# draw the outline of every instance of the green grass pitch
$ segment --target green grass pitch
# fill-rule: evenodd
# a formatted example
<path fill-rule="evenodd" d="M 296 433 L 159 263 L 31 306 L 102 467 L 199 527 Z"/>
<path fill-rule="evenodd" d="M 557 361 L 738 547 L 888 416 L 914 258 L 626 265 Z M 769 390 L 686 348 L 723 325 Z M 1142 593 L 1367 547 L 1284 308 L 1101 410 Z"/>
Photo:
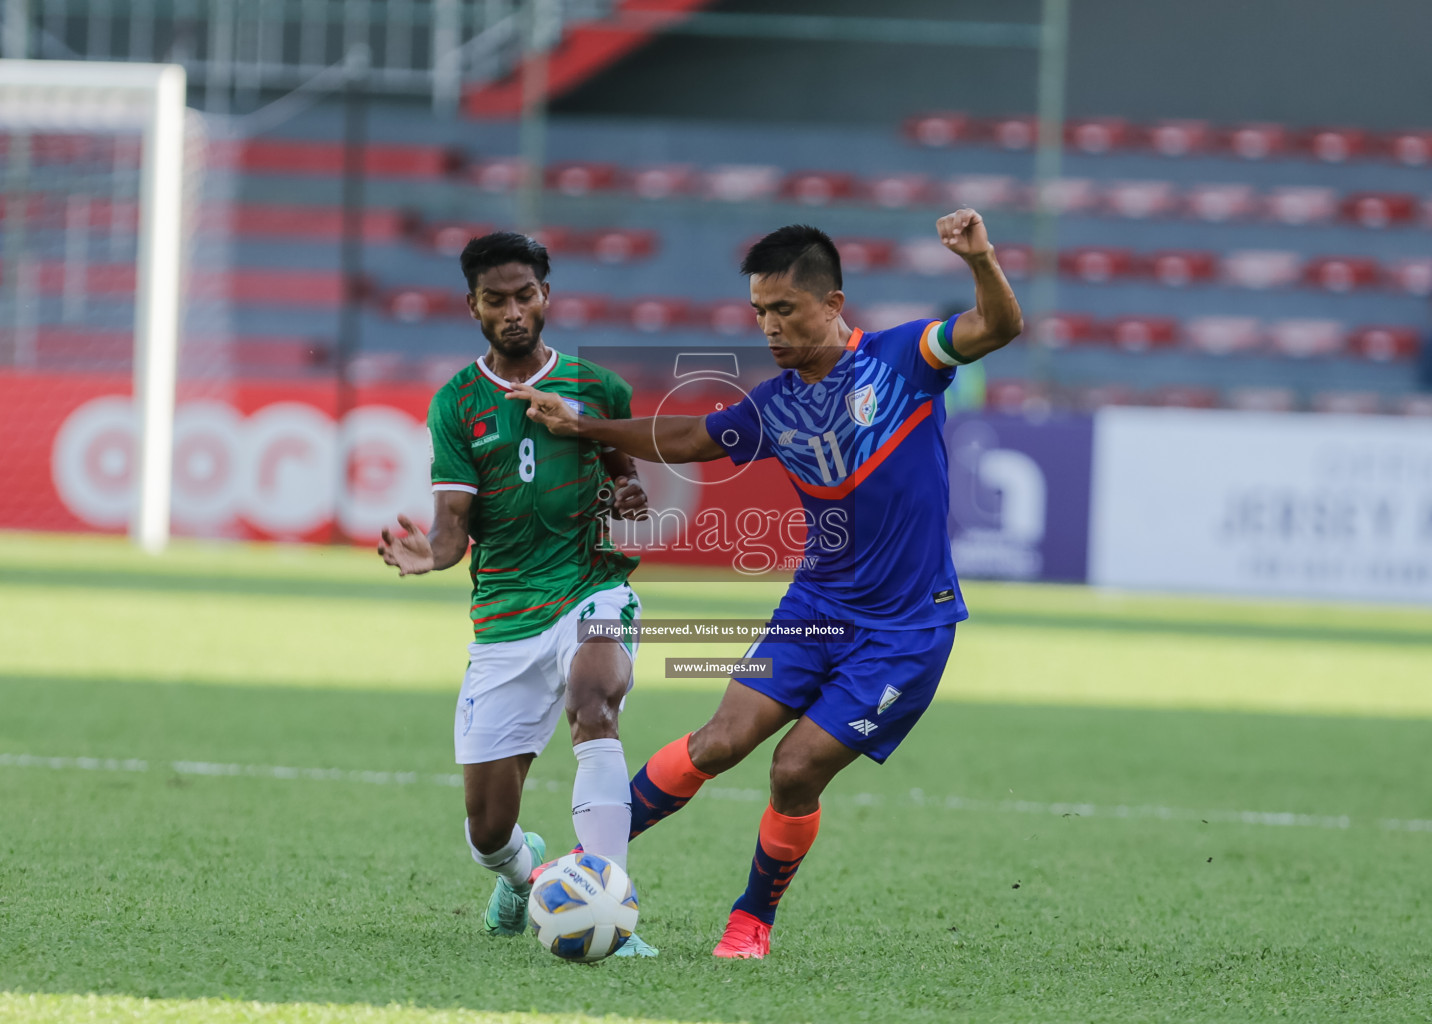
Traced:
<path fill-rule="evenodd" d="M 156 560 L 109 540 L 0 535 L 0 1021 L 351 1022 L 378 1024 L 657 1022 L 1432 1021 L 1432 611 L 1104 594 L 1082 588 L 974 584 L 941 698 L 888 765 L 856 764 L 828 793 L 821 835 L 784 902 L 769 960 L 717 963 L 709 954 L 745 876 L 764 798 L 766 747 L 632 847 L 632 873 L 642 899 L 641 934 L 663 950 L 658 960 L 567 966 L 525 939 L 486 939 L 479 918 L 491 881 L 467 856 L 451 756 L 451 709 L 466 656 L 462 571 L 399 581 L 365 551 L 183 544 Z M 706 720 L 724 682 L 664 680 L 661 659 L 702 649 L 646 646 L 622 728 L 632 769 L 662 743 Z M 652 571 L 635 578 L 649 616 L 757 617 L 773 607 L 779 583 L 679 582 Z M 562 733 L 534 767 L 522 821 L 557 845 L 570 841 L 571 752 Z"/>

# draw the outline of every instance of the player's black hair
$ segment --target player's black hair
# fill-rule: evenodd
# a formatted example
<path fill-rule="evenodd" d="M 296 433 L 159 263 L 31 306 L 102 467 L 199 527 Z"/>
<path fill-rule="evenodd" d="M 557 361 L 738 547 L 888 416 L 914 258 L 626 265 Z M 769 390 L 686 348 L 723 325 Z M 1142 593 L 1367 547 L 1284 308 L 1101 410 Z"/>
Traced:
<path fill-rule="evenodd" d="M 470 239 L 461 254 L 460 263 L 469 291 L 475 291 L 477 278 L 484 271 L 510 263 L 524 264 L 532 268 L 539 282 L 545 281 L 550 271 L 550 260 L 546 247 L 532 238 L 518 232 L 498 231 Z"/>
<path fill-rule="evenodd" d="M 743 275 L 780 275 L 791 271 L 794 285 L 823 299 L 828 292 L 843 288 L 839 253 L 829 236 L 819 229 L 808 225 L 788 225 L 770 233 L 752 245 L 741 262 L 740 271 Z"/>

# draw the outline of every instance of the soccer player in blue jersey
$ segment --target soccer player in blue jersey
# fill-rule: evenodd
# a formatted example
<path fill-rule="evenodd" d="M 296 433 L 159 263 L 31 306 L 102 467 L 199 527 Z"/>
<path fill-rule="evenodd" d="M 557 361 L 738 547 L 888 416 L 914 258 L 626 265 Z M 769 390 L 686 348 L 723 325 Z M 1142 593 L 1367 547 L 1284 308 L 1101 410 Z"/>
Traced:
<path fill-rule="evenodd" d="M 839 625 L 838 636 L 798 642 L 761 641 L 748 653 L 772 659 L 773 679 L 733 677 L 711 721 L 659 750 L 632 780 L 632 838 L 685 805 L 705 781 L 734 766 L 765 740 L 794 721 L 775 749 L 770 776 L 770 803 L 763 816 L 747 888 L 736 902 L 714 956 L 729 958 L 764 958 L 778 903 L 819 830 L 820 796 L 833 777 L 862 754 L 883 763 L 929 707 L 951 650 L 957 623 L 968 616 L 952 563 L 946 531 L 948 493 L 943 394 L 960 367 L 1004 346 L 1022 331 L 1022 311 L 995 257 L 981 215 L 964 208 L 937 221 L 940 241 L 969 265 L 976 285 L 975 307 L 947 320 L 921 320 L 868 334 L 845 323 L 839 253 L 824 232 L 802 225 L 783 227 L 751 246 L 740 268 L 749 277 L 751 305 L 781 373 L 753 388 L 746 400 L 709 415 L 603 420 L 576 415 L 560 397 L 517 383 L 507 398 L 530 401 L 528 415 L 558 434 L 576 434 L 652 462 L 778 459 L 799 493 L 809 526 L 804 561 L 770 622 Z"/>

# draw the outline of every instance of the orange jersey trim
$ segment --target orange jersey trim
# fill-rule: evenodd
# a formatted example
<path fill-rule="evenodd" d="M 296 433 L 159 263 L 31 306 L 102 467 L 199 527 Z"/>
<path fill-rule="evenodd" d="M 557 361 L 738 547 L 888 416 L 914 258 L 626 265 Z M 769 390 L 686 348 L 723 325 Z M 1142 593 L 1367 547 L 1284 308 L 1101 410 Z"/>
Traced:
<path fill-rule="evenodd" d="M 920 337 L 919 347 L 921 355 L 930 366 L 937 370 L 943 370 L 948 368 L 946 364 L 938 358 L 931 346 L 931 333 L 938 330 L 942 322 L 937 320 L 929 324 Z"/>
<path fill-rule="evenodd" d="M 845 346 L 847 351 L 853 351 L 857 349 L 859 345 L 864 333 L 862 329 L 856 328 L 847 342 Z"/>
<path fill-rule="evenodd" d="M 908 417 L 891 437 L 883 444 L 852 474 L 840 484 L 825 486 L 807 484 L 787 469 L 787 474 L 798 489 L 814 497 L 829 499 L 838 499 L 847 495 L 875 470 L 919 423 L 931 415 L 933 404 L 932 400 L 921 405 Z"/>

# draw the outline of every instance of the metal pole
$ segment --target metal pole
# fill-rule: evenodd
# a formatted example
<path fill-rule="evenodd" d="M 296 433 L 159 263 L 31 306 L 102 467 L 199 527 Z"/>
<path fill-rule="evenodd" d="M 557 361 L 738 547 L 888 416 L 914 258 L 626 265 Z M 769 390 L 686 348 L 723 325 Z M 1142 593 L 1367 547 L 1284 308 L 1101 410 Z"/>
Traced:
<path fill-rule="evenodd" d="M 1068 25 L 1070 0 L 1044 0 L 1038 78 L 1038 137 L 1034 173 L 1035 211 L 1033 229 L 1033 268 L 1030 297 L 1035 334 L 1031 344 L 1031 376 L 1042 385 L 1053 384 L 1050 347 L 1041 337 L 1042 322 L 1057 306 L 1058 213 L 1052 194 L 1054 184 L 1061 176 L 1062 164 Z"/>
<path fill-rule="evenodd" d="M 369 54 L 367 44 L 355 43 L 347 50 L 344 101 L 344 154 L 341 196 L 342 220 L 340 271 L 342 291 L 335 354 L 335 420 L 337 437 L 334 496 L 336 501 L 343 501 L 348 491 L 346 447 L 343 441 L 343 420 L 355 404 L 352 363 L 361 343 L 362 281 L 363 276 L 365 156 L 367 129 L 367 81 Z M 339 509 L 335 506 L 333 540 L 339 544 L 345 539 L 340 525 Z"/>
<path fill-rule="evenodd" d="M 519 229 L 529 234 L 541 228 L 547 104 L 549 35 L 555 22 L 550 0 L 528 0 L 525 10 L 527 15 L 523 40 L 523 108 L 519 133 L 519 147 L 523 165 L 523 181 L 519 202 Z"/>
<path fill-rule="evenodd" d="M 3 43 L 0 49 L 6 59 L 24 59 L 28 57 L 30 20 L 28 0 L 5 0 L 4 13 Z"/>
<path fill-rule="evenodd" d="M 462 68 L 461 31 L 461 10 L 457 0 L 434 0 L 432 16 L 432 96 L 434 113 L 450 118 L 456 115 L 460 101 Z"/>

